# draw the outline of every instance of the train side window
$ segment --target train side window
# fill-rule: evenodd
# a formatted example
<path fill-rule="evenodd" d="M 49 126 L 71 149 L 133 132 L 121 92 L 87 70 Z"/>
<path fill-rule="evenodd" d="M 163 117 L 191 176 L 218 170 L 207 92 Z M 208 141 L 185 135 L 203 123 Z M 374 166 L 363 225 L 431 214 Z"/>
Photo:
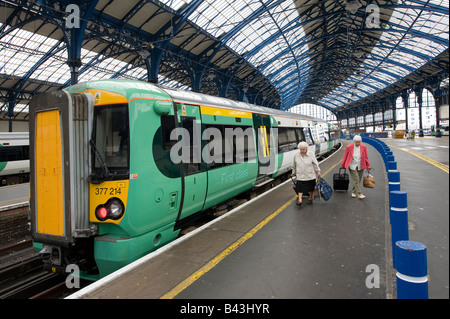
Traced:
<path fill-rule="evenodd" d="M 312 141 L 313 139 L 313 144 L 317 143 L 318 142 L 317 129 L 318 128 L 316 125 L 314 126 L 310 128 L 309 129 L 310 134 L 311 136 Z"/>
<path fill-rule="evenodd" d="M 225 137 L 229 137 L 232 136 L 232 149 L 233 163 L 240 163 L 256 158 L 256 151 L 254 146 L 253 135 L 253 129 L 249 126 L 229 126 L 225 128 Z"/>
<path fill-rule="evenodd" d="M 293 128 L 289 128 L 287 131 L 288 142 L 290 146 L 290 150 L 295 149 L 297 148 L 296 137 L 295 130 Z"/>
<path fill-rule="evenodd" d="M 287 136 L 287 128 L 282 127 L 278 127 L 278 140 L 279 152 L 282 152 L 282 146 L 286 144 L 287 144 L 288 137 Z"/>
<path fill-rule="evenodd" d="M 188 148 L 189 155 L 189 159 L 188 163 L 185 163 L 186 171 L 187 175 L 198 173 L 201 171 L 201 158 L 196 158 L 199 156 L 201 157 L 200 140 L 200 136 L 194 136 L 194 128 L 195 122 L 194 124 L 195 117 L 186 117 L 182 116 L 181 121 L 182 127 L 188 131 L 190 139 Z M 194 143 L 194 138 L 196 139 L 196 143 Z M 201 132 L 197 131 L 197 135 Z M 196 156 L 195 154 L 196 151 Z"/>
<path fill-rule="evenodd" d="M 296 131 L 292 128 L 278 127 L 278 152 L 281 153 L 287 152 L 293 150 L 297 149 L 297 140 L 295 132 Z"/>
<path fill-rule="evenodd" d="M 303 129 L 302 128 L 299 128 L 295 129 L 295 130 L 297 137 L 297 143 L 302 142 L 300 141 L 305 141 L 305 137 L 303 131 Z"/>
<path fill-rule="evenodd" d="M 29 160 L 29 147 L 28 145 L 24 145 L 22 146 L 6 146 L 0 147 L 0 162 L 7 162 L 14 161 Z"/>
<path fill-rule="evenodd" d="M 256 152 L 253 139 L 253 131 L 250 126 L 219 125 L 206 124 L 205 129 L 215 128 L 218 136 L 219 132 L 221 137 L 214 138 L 214 135 L 210 136 L 208 141 L 206 141 L 208 149 L 209 155 L 218 161 L 211 160 L 208 168 L 213 169 L 237 163 L 241 163 L 256 158 Z"/>
<path fill-rule="evenodd" d="M 314 145 L 314 143 L 311 135 L 310 128 L 304 128 L 303 131 L 305 139 L 305 140 L 308 144 L 309 145 Z"/>
<path fill-rule="evenodd" d="M 170 137 L 171 133 L 175 128 L 175 117 L 172 115 L 162 115 L 161 118 L 161 126 L 162 140 L 163 150 L 170 150 L 177 142 L 177 140 L 171 140 Z"/>

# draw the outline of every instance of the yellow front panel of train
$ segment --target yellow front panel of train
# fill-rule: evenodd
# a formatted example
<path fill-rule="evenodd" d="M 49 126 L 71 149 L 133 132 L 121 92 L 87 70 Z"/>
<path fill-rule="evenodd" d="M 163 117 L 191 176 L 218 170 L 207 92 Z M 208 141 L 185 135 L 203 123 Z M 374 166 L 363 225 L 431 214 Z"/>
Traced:
<path fill-rule="evenodd" d="M 36 115 L 36 140 L 35 144 L 36 164 L 36 197 L 37 233 L 59 236 L 64 236 L 64 210 L 63 187 L 62 152 L 62 141 L 60 119 L 60 112 L 56 110 L 41 112 Z"/>
<path fill-rule="evenodd" d="M 107 203 L 111 198 L 117 198 L 121 200 L 124 205 L 124 209 L 126 210 L 127 200 L 128 196 L 129 180 L 123 180 L 119 181 L 106 181 L 100 184 L 90 184 L 89 209 L 89 217 L 90 222 L 103 222 L 108 223 L 119 224 L 124 216 L 117 220 L 111 219 L 106 219 L 105 221 L 101 221 L 96 217 L 95 213 L 96 209 L 99 205 L 103 205 Z"/>

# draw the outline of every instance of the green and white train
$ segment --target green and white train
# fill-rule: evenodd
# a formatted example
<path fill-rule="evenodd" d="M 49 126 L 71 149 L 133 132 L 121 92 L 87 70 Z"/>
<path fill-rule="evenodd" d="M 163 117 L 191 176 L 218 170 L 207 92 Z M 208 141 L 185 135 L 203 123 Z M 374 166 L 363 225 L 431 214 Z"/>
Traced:
<path fill-rule="evenodd" d="M 98 279 L 175 239 L 184 223 L 212 207 L 282 176 L 288 177 L 299 140 L 307 141 L 318 157 L 331 151 L 339 141 L 337 132 L 331 131 L 327 122 L 305 116 L 187 91 L 165 88 L 145 82 L 125 80 L 104 80 L 77 84 L 65 90 L 37 96 L 30 105 L 30 204 L 34 244 L 49 270 L 64 272 L 67 265 L 77 263 L 84 278 Z"/>
<path fill-rule="evenodd" d="M 0 186 L 29 182 L 29 136 L 28 132 L 0 132 Z"/>

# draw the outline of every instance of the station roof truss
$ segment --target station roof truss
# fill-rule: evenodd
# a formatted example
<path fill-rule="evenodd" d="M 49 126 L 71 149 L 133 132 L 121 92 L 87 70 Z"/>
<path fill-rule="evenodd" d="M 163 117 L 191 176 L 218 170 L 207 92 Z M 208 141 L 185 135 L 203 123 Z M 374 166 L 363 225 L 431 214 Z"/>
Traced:
<path fill-rule="evenodd" d="M 380 105 L 381 101 L 394 99 L 404 93 L 422 87 L 430 87 L 436 95 L 448 89 L 449 7 L 448 0 L 394 0 L 388 1 L 340 0 L 82 0 L 0 0 L 0 117 L 27 118 L 29 101 L 34 94 L 67 87 L 72 83 L 107 78 L 138 79 L 177 88 L 182 88 L 283 110 L 302 103 L 312 103 L 325 107 L 337 115 L 369 105 Z"/>

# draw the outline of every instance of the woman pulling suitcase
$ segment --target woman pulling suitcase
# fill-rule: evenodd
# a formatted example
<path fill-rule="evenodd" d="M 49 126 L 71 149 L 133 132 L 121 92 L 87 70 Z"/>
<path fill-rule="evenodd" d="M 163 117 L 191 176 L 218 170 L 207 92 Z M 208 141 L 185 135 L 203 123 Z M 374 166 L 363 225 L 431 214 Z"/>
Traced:
<path fill-rule="evenodd" d="M 362 192 L 360 183 L 365 169 L 370 169 L 370 165 L 367 152 L 367 147 L 361 143 L 362 137 L 356 134 L 353 139 L 353 143 L 346 146 L 344 154 L 341 165 L 341 168 L 349 169 L 350 174 L 353 184 L 352 192 L 352 196 L 354 199 L 357 195 L 359 199 L 363 199 L 366 197 Z"/>
<path fill-rule="evenodd" d="M 295 154 L 293 161 L 292 177 L 296 176 L 297 180 L 296 185 L 296 191 L 298 194 L 298 198 L 297 205 L 302 205 L 302 193 L 309 193 L 308 203 L 312 205 L 313 199 L 313 193 L 315 186 L 316 178 L 321 176 L 321 171 L 317 160 L 314 153 L 308 150 L 309 146 L 306 142 L 301 142 L 298 144 L 299 152 Z"/>

